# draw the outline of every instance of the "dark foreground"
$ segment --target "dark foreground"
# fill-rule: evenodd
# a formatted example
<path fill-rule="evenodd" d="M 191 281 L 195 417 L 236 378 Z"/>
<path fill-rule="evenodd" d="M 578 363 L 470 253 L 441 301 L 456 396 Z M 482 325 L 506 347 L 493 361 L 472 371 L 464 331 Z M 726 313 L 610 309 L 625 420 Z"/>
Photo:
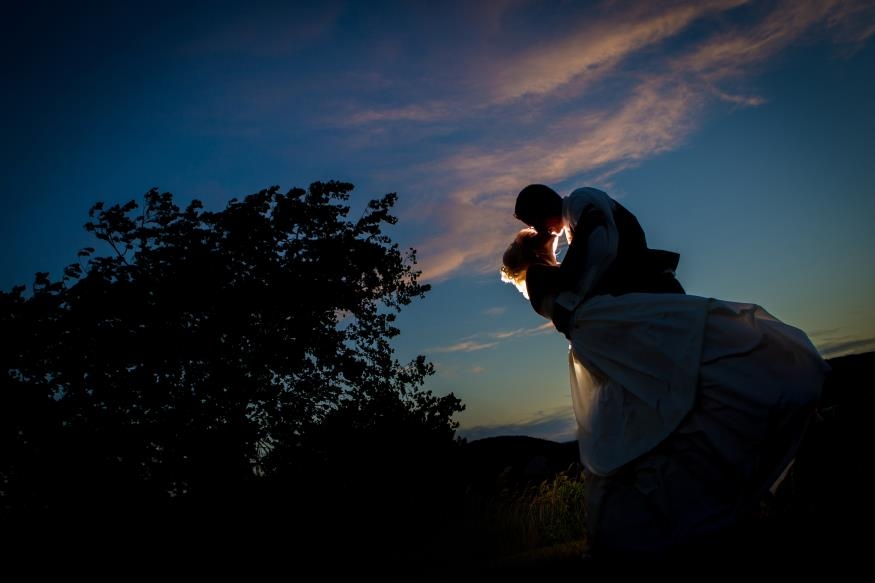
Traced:
<path fill-rule="evenodd" d="M 408 509 L 417 530 L 406 531 L 376 518 L 319 515 L 318 509 L 306 516 L 287 512 L 279 514 L 257 504 L 232 514 L 220 505 L 190 516 L 128 516 L 124 513 L 92 521 L 87 512 L 47 520 L 3 521 L 0 545 L 0 577 L 12 581 L 56 575 L 130 579 L 141 576 L 182 577 L 278 577 L 293 581 L 332 580 L 336 577 L 390 581 L 574 581 L 586 576 L 637 573 L 695 579 L 722 575 L 745 576 L 850 575 L 869 563 L 870 502 L 868 468 L 870 419 L 868 406 L 875 352 L 829 360 L 833 370 L 827 382 L 818 417 L 806 437 L 792 470 L 773 499 L 764 506 L 762 516 L 732 539 L 707 544 L 670 556 L 641 559 L 590 556 L 583 537 L 578 541 L 502 556 L 485 556 L 478 551 L 487 541 L 464 537 L 464 527 L 457 516 L 444 525 L 416 522 L 417 508 Z M 550 463 L 560 467 L 575 448 L 548 442 Z M 500 468 L 506 462 L 488 464 L 499 455 L 484 449 L 476 468 Z M 519 459 L 531 459 L 532 451 Z"/>

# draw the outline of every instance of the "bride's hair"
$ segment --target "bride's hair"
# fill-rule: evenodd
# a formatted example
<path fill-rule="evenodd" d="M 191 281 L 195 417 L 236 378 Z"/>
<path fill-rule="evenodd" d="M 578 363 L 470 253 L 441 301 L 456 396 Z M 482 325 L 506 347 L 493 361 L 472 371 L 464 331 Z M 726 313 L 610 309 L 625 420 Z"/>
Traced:
<path fill-rule="evenodd" d="M 529 300 L 529 297 L 525 281 L 528 268 L 534 264 L 558 265 L 555 252 L 559 237 L 547 234 L 540 234 L 533 229 L 528 227 L 520 230 L 502 256 L 501 277 L 502 282 L 514 284 L 521 293 Z"/>

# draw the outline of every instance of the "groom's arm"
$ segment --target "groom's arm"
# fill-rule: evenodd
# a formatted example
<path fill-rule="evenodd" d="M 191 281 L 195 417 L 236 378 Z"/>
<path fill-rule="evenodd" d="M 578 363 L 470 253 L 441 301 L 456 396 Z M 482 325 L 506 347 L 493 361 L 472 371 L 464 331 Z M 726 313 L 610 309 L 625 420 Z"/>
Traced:
<path fill-rule="evenodd" d="M 566 289 L 582 297 L 586 297 L 616 257 L 618 244 L 618 233 L 612 217 L 608 217 L 603 209 L 596 205 L 591 204 L 584 207 L 577 221 L 566 253 L 560 265 L 560 269 Z"/>

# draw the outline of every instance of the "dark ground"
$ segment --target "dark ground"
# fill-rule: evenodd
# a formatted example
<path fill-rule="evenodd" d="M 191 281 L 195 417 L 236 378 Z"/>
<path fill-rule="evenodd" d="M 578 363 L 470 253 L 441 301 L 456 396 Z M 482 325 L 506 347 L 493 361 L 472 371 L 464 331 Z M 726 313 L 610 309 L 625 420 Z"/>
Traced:
<path fill-rule="evenodd" d="M 381 546 L 381 524 L 359 524 L 349 529 L 341 516 L 337 522 L 326 522 L 322 531 L 303 529 L 293 518 L 264 516 L 257 524 L 204 523 L 190 532 L 173 529 L 152 533 L 143 530 L 134 537 L 109 525 L 54 523 L 43 528 L 32 523 L 0 545 L 0 579 L 12 581 L 58 575 L 86 575 L 92 579 L 158 576 L 163 578 L 220 576 L 234 578 L 277 577 L 291 581 L 333 580 L 338 576 L 381 581 L 575 581 L 587 576 L 629 574 L 697 578 L 728 575 L 754 577 L 772 574 L 783 579 L 818 575 L 850 577 L 870 564 L 871 521 L 868 471 L 870 430 L 875 423 L 869 413 L 875 352 L 832 359 L 817 419 L 807 434 L 790 474 L 766 509 L 765 516 L 732 544 L 704 547 L 658 561 L 597 561 L 587 555 L 583 541 L 501 558 L 480 559 L 473 548 L 467 560 L 457 555 L 430 554 L 426 560 L 397 557 L 397 549 Z M 537 482 L 577 461 L 576 444 L 507 436 L 469 443 L 466 480 L 485 491 L 510 483 Z M 402 541 L 406 533 L 395 533 Z"/>

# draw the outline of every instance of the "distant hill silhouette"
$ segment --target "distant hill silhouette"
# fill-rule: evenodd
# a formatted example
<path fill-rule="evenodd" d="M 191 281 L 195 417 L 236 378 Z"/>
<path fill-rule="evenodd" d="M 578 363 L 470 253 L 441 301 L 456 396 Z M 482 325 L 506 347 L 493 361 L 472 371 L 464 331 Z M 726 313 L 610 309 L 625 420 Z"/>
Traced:
<path fill-rule="evenodd" d="M 755 558 L 738 556 L 738 565 L 777 566 L 789 574 L 820 567 L 842 570 L 849 565 L 861 563 L 867 538 L 856 534 L 868 528 L 867 514 L 870 503 L 868 468 L 872 421 L 870 417 L 871 372 L 875 369 L 875 351 L 826 359 L 832 368 L 826 379 L 816 419 L 809 428 L 791 470 L 774 497 L 765 502 L 763 519 L 758 528 L 748 533 L 750 549 L 757 549 Z M 471 441 L 463 447 L 464 470 L 469 490 L 488 497 L 516 491 L 552 478 L 556 473 L 580 466 L 576 441 L 559 443 L 543 439 L 520 436 L 499 436 Z M 585 566 L 594 575 L 593 565 L 584 565 L 575 555 L 560 555 L 512 561 L 488 575 L 496 580 L 536 580 L 559 579 L 578 575 Z"/>
<path fill-rule="evenodd" d="M 835 489 L 845 482 L 834 478 L 859 465 L 864 458 L 854 456 L 862 454 L 863 434 L 869 432 L 868 425 L 863 416 L 869 413 L 864 403 L 871 385 L 871 374 L 875 369 L 875 351 L 826 359 L 832 369 L 827 376 L 819 408 L 819 419 L 811 426 L 798 460 L 796 490 L 802 487 L 798 482 L 803 479 L 809 481 L 806 494 L 831 492 L 830 496 L 840 495 Z M 560 443 L 544 439 L 524 436 L 500 436 L 474 440 L 464 445 L 463 452 L 463 471 L 470 486 L 482 492 L 496 492 L 505 487 L 517 488 L 544 480 L 579 463 L 578 448 L 576 441 Z"/>

